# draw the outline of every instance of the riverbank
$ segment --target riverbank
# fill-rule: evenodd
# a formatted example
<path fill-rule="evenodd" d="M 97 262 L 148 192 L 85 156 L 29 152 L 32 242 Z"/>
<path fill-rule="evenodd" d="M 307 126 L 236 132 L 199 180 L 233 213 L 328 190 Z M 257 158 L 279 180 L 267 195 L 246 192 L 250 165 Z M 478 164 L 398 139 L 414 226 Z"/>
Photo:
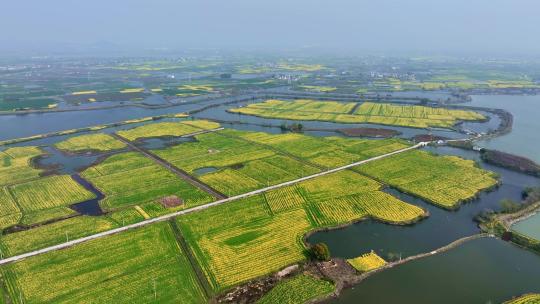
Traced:
<path fill-rule="evenodd" d="M 537 177 L 540 177 L 540 165 L 531 160 L 527 158 L 496 150 L 482 149 L 480 152 L 481 158 L 484 162 L 508 169 Z"/>

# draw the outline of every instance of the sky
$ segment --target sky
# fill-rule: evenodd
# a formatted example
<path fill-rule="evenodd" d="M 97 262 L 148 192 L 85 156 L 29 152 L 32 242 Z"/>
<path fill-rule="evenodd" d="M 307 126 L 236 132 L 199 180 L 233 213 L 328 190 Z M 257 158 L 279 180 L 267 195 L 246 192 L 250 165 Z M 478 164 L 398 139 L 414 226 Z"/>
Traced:
<path fill-rule="evenodd" d="M 299 49 L 306 48 L 347 51 L 443 53 L 447 52 L 478 53 L 516 53 L 533 55 L 540 52 L 540 1 L 535 0 L 304 0 L 48 0 L 5 0 L 0 5 L 0 50 L 26 49 L 35 51 L 73 46 L 101 45 L 137 49 L 179 49 L 218 48 L 237 50 L 248 49 Z"/>

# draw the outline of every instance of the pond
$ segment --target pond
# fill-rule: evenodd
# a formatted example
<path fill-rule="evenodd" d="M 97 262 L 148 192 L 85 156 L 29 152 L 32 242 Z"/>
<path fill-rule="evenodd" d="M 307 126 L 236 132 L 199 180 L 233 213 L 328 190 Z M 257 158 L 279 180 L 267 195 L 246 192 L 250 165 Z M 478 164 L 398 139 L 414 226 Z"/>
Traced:
<path fill-rule="evenodd" d="M 471 241 L 447 252 L 410 262 L 397 267 L 383 271 L 372 276 L 351 289 L 344 290 L 341 296 L 337 299 L 328 301 L 328 303 L 413 303 L 417 304 L 426 303 L 450 304 L 461 303 L 501 303 L 517 295 L 532 292 L 540 292 L 538 277 L 540 273 L 540 258 L 535 254 L 499 240 L 490 238 Z"/>
<path fill-rule="evenodd" d="M 540 212 L 524 220 L 518 222 L 512 225 L 512 229 L 517 232 L 523 234 L 540 241 Z"/>

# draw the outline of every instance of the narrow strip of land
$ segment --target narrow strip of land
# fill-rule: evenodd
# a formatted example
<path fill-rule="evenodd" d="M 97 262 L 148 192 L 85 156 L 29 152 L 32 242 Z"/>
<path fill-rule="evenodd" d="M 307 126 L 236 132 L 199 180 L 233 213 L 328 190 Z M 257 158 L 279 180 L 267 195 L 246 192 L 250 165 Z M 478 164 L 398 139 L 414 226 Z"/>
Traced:
<path fill-rule="evenodd" d="M 171 172 L 189 183 L 194 186 L 208 193 L 217 199 L 223 199 L 227 197 L 227 196 L 208 185 L 181 169 L 175 166 L 153 153 L 146 149 L 137 146 L 130 141 L 123 137 L 115 133 L 111 133 L 111 137 L 112 136 L 121 141 L 127 145 L 132 149 L 142 154 L 152 160 L 157 164 L 165 168 Z M 215 130 L 200 131 L 190 134 L 183 136 L 191 136 L 204 133 L 213 131 L 217 131 L 217 129 L 213 129 Z"/>
<path fill-rule="evenodd" d="M 154 223 L 165 221 L 178 216 L 207 209 L 211 207 L 270 191 L 276 189 L 288 186 L 308 180 L 337 172 L 370 162 L 382 159 L 391 156 L 426 146 L 430 142 L 422 142 L 409 147 L 385 154 L 332 169 L 289 181 L 234 196 L 217 200 L 213 202 L 183 210 L 161 216 L 125 226 L 84 237 L 63 243 L 37 250 L 18 255 L 0 260 L 0 265 L 6 264 L 22 260 L 34 256 L 66 248 L 82 243 L 136 228 L 145 226 Z M 162 165 L 167 166 L 166 162 Z M 158 157 L 155 161 L 159 161 Z M 128 143 L 135 146 L 130 142 Z"/>

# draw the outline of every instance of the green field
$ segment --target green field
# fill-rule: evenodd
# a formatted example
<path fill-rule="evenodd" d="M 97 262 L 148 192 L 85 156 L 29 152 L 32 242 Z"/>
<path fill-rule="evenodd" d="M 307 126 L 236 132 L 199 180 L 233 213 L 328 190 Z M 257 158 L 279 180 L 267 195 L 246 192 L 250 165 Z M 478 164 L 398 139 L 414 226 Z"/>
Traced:
<path fill-rule="evenodd" d="M 99 217 L 87 216 L 79 216 L 40 226 L 27 230 L 3 235 L 0 241 L 2 247 L 2 251 L 5 256 L 11 256 L 46 247 L 64 242 L 69 239 L 70 240 L 82 237 L 118 227 L 120 225 L 110 218 L 103 216 Z"/>
<path fill-rule="evenodd" d="M 83 187 L 68 175 L 54 175 L 15 185 L 8 187 L 14 199 L 20 207 L 23 212 L 28 213 L 58 207 L 66 206 L 90 199 L 95 198 L 94 194 Z"/>
<path fill-rule="evenodd" d="M 345 139 L 337 137 L 320 138 L 298 134 L 284 134 L 276 135 L 264 133 L 240 131 L 227 129 L 218 132 L 196 136 L 197 141 L 155 151 L 160 157 L 193 175 L 197 169 L 210 167 L 218 170 L 200 175 L 199 179 L 225 194 L 232 195 L 242 193 L 316 173 L 323 169 L 340 166 L 407 147 L 407 143 L 399 139 L 377 140 Z"/>
<path fill-rule="evenodd" d="M 26 225 L 30 225 L 47 221 L 52 219 L 66 217 L 77 213 L 67 206 L 94 198 L 94 194 L 83 187 L 68 175 L 52 175 L 0 188 L 0 227 L 5 228 L 20 223 Z"/>
<path fill-rule="evenodd" d="M 78 245 L 74 247 L 30 258 L 7 266 L 1 270 L 13 303 L 189 303 L 206 303 L 206 297 L 185 254 L 177 243 L 173 231 L 168 223 L 160 223 Z"/>
<path fill-rule="evenodd" d="M 3 187 L 5 188 L 0 188 L 0 229 L 4 229 L 10 226 L 17 224 L 20 220 L 22 216 L 22 213 L 13 198 L 7 187 Z"/>
<path fill-rule="evenodd" d="M 180 136 L 205 130 L 215 129 L 221 126 L 217 123 L 201 120 L 197 120 L 196 121 L 166 122 L 151 123 L 130 129 L 118 131 L 117 134 L 131 141 L 141 138 L 169 136 Z"/>
<path fill-rule="evenodd" d="M 292 278 L 280 282 L 257 302 L 259 304 L 272 304 L 276 303 L 291 304 L 302 304 L 329 295 L 334 291 L 334 284 L 330 282 L 305 274 L 299 274 Z"/>
<path fill-rule="evenodd" d="M 97 134 L 92 134 L 76 136 L 55 144 L 56 148 L 63 150 L 72 152 L 87 151 L 107 151 L 121 149 L 126 147 L 126 144 L 118 140 L 107 134 L 99 133 L 95 133 Z"/>
<path fill-rule="evenodd" d="M 411 222 L 425 215 L 421 208 L 408 204 L 380 191 L 380 184 L 357 173 L 349 171 L 343 171 L 303 182 L 289 188 L 274 190 L 264 195 L 260 195 L 218 206 L 181 217 L 177 219 L 186 238 L 213 289 L 218 292 L 251 279 L 276 271 L 288 265 L 305 260 L 305 250 L 302 238 L 305 233 L 315 228 L 330 227 L 370 217 L 393 223 Z"/>
<path fill-rule="evenodd" d="M 31 158 L 44 154 L 38 147 L 29 146 L 10 148 L 0 152 L 0 157 L 2 161 L 0 169 L 0 230 L 17 224 L 30 225 L 58 218 L 67 217 L 76 213 L 67 206 L 81 202 L 95 197 L 93 193 L 88 191 L 68 175 L 55 175 L 40 177 L 42 170 L 34 168 L 31 164 Z"/>
<path fill-rule="evenodd" d="M 82 172 L 82 176 L 86 178 L 105 194 L 106 198 L 100 202 L 101 206 L 107 210 L 147 203 L 152 203 L 163 197 L 171 195 L 175 195 L 184 200 L 184 206 L 170 208 L 176 210 L 179 208 L 191 207 L 212 201 L 212 197 L 205 192 L 195 187 L 181 179 L 166 169 L 140 154 L 133 152 L 128 152 L 110 156 L 105 160 L 97 165 L 89 168 Z"/>
<path fill-rule="evenodd" d="M 295 157 L 327 169 L 341 166 L 398 150 L 408 147 L 410 144 L 403 140 L 399 139 L 372 140 L 366 139 L 353 139 L 337 137 L 317 137 L 293 133 L 283 134 L 271 134 L 259 132 L 251 132 L 231 130 L 227 129 L 221 133 L 247 140 L 251 142 L 264 145 L 291 155 Z"/>
<path fill-rule="evenodd" d="M 37 156 L 44 154 L 42 150 L 37 147 L 31 146 L 26 147 L 17 147 L 9 148 L 3 151 L 0 151 L 0 186 L 19 183 L 25 181 L 37 178 L 42 171 L 31 166 L 31 159 Z"/>
<path fill-rule="evenodd" d="M 298 100 L 292 101 L 268 100 L 261 103 L 250 104 L 244 107 L 228 110 L 231 112 L 270 118 L 298 120 L 308 120 L 327 121 L 341 123 L 366 123 L 421 128 L 435 127 L 446 128 L 452 128 L 459 120 L 481 120 L 486 118 L 482 115 L 472 111 L 457 110 L 411 105 L 401 105 L 384 103 L 362 102 L 356 109 L 357 103 L 344 103 L 328 101 Z"/>
<path fill-rule="evenodd" d="M 354 168 L 356 170 L 399 189 L 404 192 L 415 195 L 444 208 L 456 208 L 460 202 L 474 198 L 479 191 L 492 187 L 498 183 L 493 173 L 476 167 L 474 161 L 466 160 L 453 156 L 436 156 L 424 151 L 418 151 L 414 150 L 392 156 L 360 166 Z"/>

